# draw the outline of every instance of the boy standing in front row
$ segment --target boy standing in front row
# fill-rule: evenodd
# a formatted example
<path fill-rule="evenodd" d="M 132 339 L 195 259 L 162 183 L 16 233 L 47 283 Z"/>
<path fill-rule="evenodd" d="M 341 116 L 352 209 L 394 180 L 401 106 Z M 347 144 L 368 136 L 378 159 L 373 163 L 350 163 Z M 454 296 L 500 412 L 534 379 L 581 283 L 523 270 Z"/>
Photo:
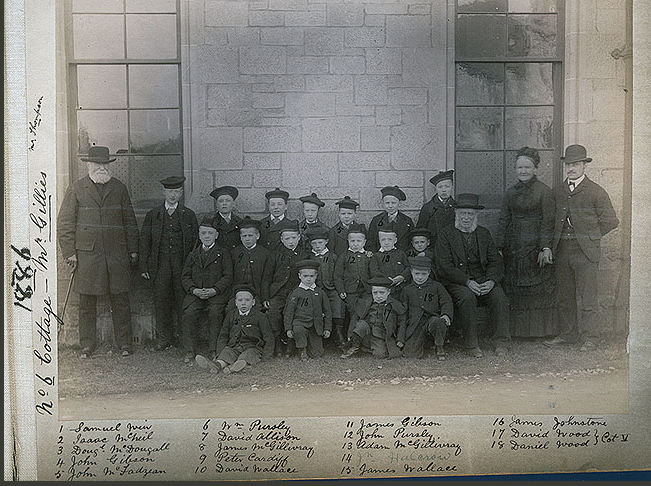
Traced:
<path fill-rule="evenodd" d="M 255 292 L 251 286 L 243 285 L 235 288 L 235 303 L 237 311 L 229 314 L 224 321 L 219 337 L 216 350 L 218 354 L 215 362 L 211 361 L 200 355 L 196 355 L 196 362 L 201 368 L 208 369 L 215 374 L 221 371 L 225 374 L 242 371 L 247 365 L 254 365 L 262 359 L 269 359 L 273 354 L 274 338 L 266 316 L 254 308 L 255 302 Z"/>
<path fill-rule="evenodd" d="M 448 327 L 450 326 L 453 315 L 453 304 L 450 296 L 442 285 L 431 278 L 432 261 L 428 258 L 423 256 L 409 258 L 412 281 L 403 289 L 401 301 L 407 308 L 407 322 L 403 352 L 405 356 L 419 358 L 423 356 L 425 342 L 428 335 L 434 339 L 436 359 L 445 360 L 444 344 Z"/>
<path fill-rule="evenodd" d="M 329 300 L 323 289 L 316 286 L 317 273 L 320 263 L 315 260 L 303 260 L 296 264 L 300 284 L 290 294 L 287 300 L 284 311 L 284 327 L 288 338 L 295 340 L 296 347 L 300 352 L 301 361 L 307 361 L 308 357 L 315 358 L 322 356 L 324 351 L 322 337 L 328 339 L 331 333 L 332 323 Z"/>

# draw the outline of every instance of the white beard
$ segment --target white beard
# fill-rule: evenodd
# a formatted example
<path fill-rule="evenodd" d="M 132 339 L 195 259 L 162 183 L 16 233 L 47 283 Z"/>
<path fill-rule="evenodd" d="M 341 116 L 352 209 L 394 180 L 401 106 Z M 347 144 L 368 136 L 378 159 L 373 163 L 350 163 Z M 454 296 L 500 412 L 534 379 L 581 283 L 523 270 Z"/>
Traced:
<path fill-rule="evenodd" d="M 478 218 L 476 216 L 470 228 L 466 229 L 462 228 L 460 222 L 459 216 L 455 216 L 455 227 L 460 231 L 466 233 L 471 233 L 475 231 L 477 227 L 477 222 Z"/>
<path fill-rule="evenodd" d="M 90 178 L 94 183 L 103 184 L 107 183 L 111 178 L 110 174 L 95 174 L 89 173 Z"/>

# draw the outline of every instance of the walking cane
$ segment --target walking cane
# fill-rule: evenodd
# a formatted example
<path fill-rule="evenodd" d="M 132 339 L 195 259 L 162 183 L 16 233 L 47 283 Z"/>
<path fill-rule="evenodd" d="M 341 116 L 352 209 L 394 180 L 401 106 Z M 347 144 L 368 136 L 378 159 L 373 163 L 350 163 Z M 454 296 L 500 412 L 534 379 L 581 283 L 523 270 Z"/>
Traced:
<path fill-rule="evenodd" d="M 60 332 L 63 326 L 63 319 L 64 319 L 67 306 L 70 295 L 75 273 L 76 268 L 72 270 L 71 275 L 65 298 L 63 309 L 60 317 L 59 322 L 58 332 Z"/>

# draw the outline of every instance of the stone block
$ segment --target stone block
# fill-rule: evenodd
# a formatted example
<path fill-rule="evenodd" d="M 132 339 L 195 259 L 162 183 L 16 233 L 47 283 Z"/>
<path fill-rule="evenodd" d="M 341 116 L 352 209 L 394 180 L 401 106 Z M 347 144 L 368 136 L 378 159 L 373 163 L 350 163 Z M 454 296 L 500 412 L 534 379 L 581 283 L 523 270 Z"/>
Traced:
<path fill-rule="evenodd" d="M 231 127 L 215 128 L 209 127 L 195 130 L 195 135 L 198 139 L 195 146 L 199 146 L 200 166 L 206 169 L 212 170 L 227 169 L 240 169 L 243 167 L 242 136 L 242 128 L 236 127 Z"/>
<path fill-rule="evenodd" d="M 280 92 L 288 92 L 305 91 L 305 77 L 298 75 L 281 75 L 275 77 L 274 83 L 274 87 L 275 91 Z"/>
<path fill-rule="evenodd" d="M 305 74 L 309 75 L 324 74 L 328 73 L 329 67 L 329 61 L 327 57 L 307 56 L 302 56 L 298 57 L 287 57 L 287 74 Z"/>
<path fill-rule="evenodd" d="M 334 117 L 332 118 L 312 118 L 303 120 L 302 124 L 303 128 L 303 149 L 308 152 L 325 152 L 356 151 L 360 150 L 360 128 L 359 119 L 352 117 Z"/>
<path fill-rule="evenodd" d="M 233 83 L 239 81 L 239 57 L 237 48 L 223 47 L 208 45 L 202 45 L 191 48 L 192 72 L 195 82 L 202 83 Z"/>
<path fill-rule="evenodd" d="M 305 27 L 326 26 L 326 11 L 309 11 L 305 12 L 285 12 L 285 26 L 300 26 Z"/>
<path fill-rule="evenodd" d="M 379 170 L 389 170 L 391 167 L 390 158 L 390 154 L 386 152 L 359 152 L 357 153 L 345 153 L 339 154 L 339 162 L 340 170 L 349 170 L 353 171 L 366 170 L 372 171 Z"/>
<path fill-rule="evenodd" d="M 366 74 L 385 74 L 396 75 L 402 73 L 402 54 L 401 49 L 395 48 L 370 48 L 366 50 Z"/>
<path fill-rule="evenodd" d="M 344 45 L 347 47 L 380 47 L 384 46 L 385 40 L 385 27 L 360 27 L 358 28 L 351 28 L 345 29 L 344 36 Z"/>
<path fill-rule="evenodd" d="M 239 80 L 240 83 L 253 84 L 259 84 L 263 83 L 266 84 L 270 84 L 274 82 L 274 76 L 267 74 L 259 75 L 245 74 L 241 74 Z"/>
<path fill-rule="evenodd" d="M 375 173 L 372 171 L 342 171 L 340 174 L 340 185 L 342 188 L 362 188 L 373 187 L 375 184 Z"/>
<path fill-rule="evenodd" d="M 365 26 L 374 27 L 384 27 L 385 25 L 385 16 L 383 15 L 378 15 L 366 14 L 365 16 L 365 20 L 364 24 Z"/>
<path fill-rule="evenodd" d="M 401 86 L 408 87 L 420 87 L 445 86 L 446 82 L 446 54 L 445 50 L 441 50 L 429 48 L 416 48 L 412 49 L 403 49 L 402 64 L 403 69 Z"/>
<path fill-rule="evenodd" d="M 265 169 L 280 169 L 281 165 L 281 155 L 276 153 L 267 154 L 253 153 L 244 153 L 244 168 L 256 170 Z"/>
<path fill-rule="evenodd" d="M 626 94 L 622 87 L 617 89 L 596 89 L 592 91 L 592 113 L 595 120 L 623 121 L 625 117 L 625 112 Z"/>
<path fill-rule="evenodd" d="M 246 109 L 251 107 L 251 91 L 249 85 L 235 84 L 209 84 L 207 87 L 207 104 L 208 108 L 233 108 Z"/>
<path fill-rule="evenodd" d="M 287 154 L 283 155 L 282 168 L 282 174 L 283 187 L 312 187 L 316 186 L 331 187 L 337 187 L 339 184 L 339 174 L 336 154 L 316 153 L 299 153 L 295 154 Z"/>
<path fill-rule="evenodd" d="M 362 105 L 385 105 L 388 101 L 388 90 L 386 82 L 386 76 L 376 75 L 363 75 L 361 76 L 355 76 L 354 82 L 355 86 L 354 96 L 355 104 Z"/>
<path fill-rule="evenodd" d="M 411 4 L 408 8 L 408 13 L 411 15 L 430 15 L 432 10 L 430 4 Z"/>
<path fill-rule="evenodd" d="M 427 105 L 427 89 L 423 88 L 388 88 L 388 103 L 392 105 Z"/>
<path fill-rule="evenodd" d="M 427 123 L 428 117 L 428 106 L 402 106 L 402 125 L 422 125 Z"/>
<path fill-rule="evenodd" d="M 610 8 L 606 9 L 598 8 L 596 12 L 596 31 L 602 34 L 619 35 L 623 37 L 625 36 L 626 28 L 626 9 L 623 5 L 621 9 L 612 9 Z"/>
<path fill-rule="evenodd" d="M 343 29 L 339 28 L 316 28 L 305 31 L 305 54 L 318 56 L 333 55 L 341 54 L 344 48 L 343 41 Z"/>
<path fill-rule="evenodd" d="M 263 10 L 259 11 L 249 11 L 249 26 L 283 26 L 285 21 L 283 12 L 271 11 L 266 11 Z"/>
<path fill-rule="evenodd" d="M 248 0 L 248 4 L 249 10 L 267 10 L 268 8 L 268 0 Z"/>
<path fill-rule="evenodd" d="M 306 91 L 311 92 L 332 92 L 353 91 L 353 83 L 352 76 L 344 75 L 309 75 L 305 77 L 306 87 Z"/>
<path fill-rule="evenodd" d="M 286 114 L 291 117 L 333 116 L 335 113 L 335 93 L 316 92 L 318 93 L 288 93 L 286 96 Z"/>
<path fill-rule="evenodd" d="M 239 190 L 239 194 L 236 203 L 238 207 L 243 209 L 248 213 L 263 213 L 266 208 L 266 200 L 264 195 L 267 189 L 253 188 L 245 188 Z M 278 187 L 276 186 L 268 186 L 271 187 Z"/>
<path fill-rule="evenodd" d="M 401 107 L 397 106 L 376 106 L 376 124 L 379 126 L 387 126 L 400 125 L 402 118 L 402 111 Z"/>
<path fill-rule="evenodd" d="M 366 4 L 364 7 L 366 15 L 403 15 L 408 13 L 408 4 L 404 3 L 388 3 L 370 4 Z"/>
<path fill-rule="evenodd" d="M 274 10 L 299 11 L 308 9 L 308 0 L 268 0 L 268 6 L 269 10 Z"/>
<path fill-rule="evenodd" d="M 253 93 L 251 96 L 251 103 L 253 108 L 283 108 L 285 104 L 285 95 L 281 93 Z"/>
<path fill-rule="evenodd" d="M 207 122 L 208 126 L 229 126 L 233 127 L 256 126 L 261 125 L 262 117 L 259 111 L 251 109 L 229 109 L 219 108 L 217 109 L 209 109 L 207 112 Z"/>
<path fill-rule="evenodd" d="M 431 46 L 431 35 L 430 18 L 427 16 L 406 16 L 399 15 L 395 16 L 388 16 L 386 20 L 386 47 L 427 47 Z"/>
<path fill-rule="evenodd" d="M 426 125 L 423 126 L 397 126 L 391 128 L 392 167 L 399 170 L 412 169 L 430 169 L 434 160 L 444 160 L 446 147 L 445 133 L 440 130 L 436 130 Z"/>
<path fill-rule="evenodd" d="M 253 183 L 254 187 L 282 187 L 282 170 L 256 170 L 253 174 Z"/>
<path fill-rule="evenodd" d="M 371 152 L 378 151 L 390 151 L 390 127 L 378 126 L 361 127 L 361 147 L 362 151 L 367 151 Z"/>
<path fill-rule="evenodd" d="M 303 30 L 299 28 L 287 27 L 266 27 L 264 28 L 260 28 L 260 43 L 263 45 L 283 45 L 287 46 L 294 45 L 303 45 Z"/>
<path fill-rule="evenodd" d="M 236 46 L 251 46 L 260 44 L 260 39 L 259 28 L 253 27 L 241 27 L 239 28 L 232 28 L 227 30 L 227 36 L 229 45 Z"/>
<path fill-rule="evenodd" d="M 228 29 L 219 27 L 205 27 L 204 32 L 205 44 L 220 46 L 226 45 L 228 42 L 227 35 Z"/>
<path fill-rule="evenodd" d="M 374 106 L 370 105 L 357 105 L 351 102 L 345 100 L 348 96 L 344 97 L 344 101 L 339 101 L 340 93 L 337 93 L 337 99 L 335 107 L 337 117 L 338 116 L 355 116 L 357 117 L 372 118 L 374 114 Z M 360 127 L 362 119 L 360 118 Z"/>
<path fill-rule="evenodd" d="M 286 71 L 286 55 L 284 47 L 275 47 L 260 46 L 256 47 L 243 47 L 240 51 L 240 71 L 244 74 L 284 74 Z"/>
<path fill-rule="evenodd" d="M 363 5 L 356 3 L 347 4 L 331 4 L 327 5 L 327 26 L 361 26 L 364 22 L 364 12 Z"/>
<path fill-rule="evenodd" d="M 428 95 L 428 120 L 430 125 L 436 127 L 445 127 L 448 119 L 446 113 L 448 107 L 447 104 L 447 88 L 444 86 L 440 86 L 436 88 L 430 88 Z M 449 96 L 454 96 L 451 92 Z"/>
<path fill-rule="evenodd" d="M 274 91 L 273 83 L 254 83 L 256 84 L 251 84 L 251 88 L 252 92 L 257 93 L 257 92 L 262 93 L 270 93 Z"/>
<path fill-rule="evenodd" d="M 232 26 L 246 26 L 248 18 L 248 7 L 246 2 L 228 1 L 223 1 L 207 0 L 205 3 L 205 26 L 217 26 L 221 27 Z"/>
<path fill-rule="evenodd" d="M 411 187 L 422 188 L 424 184 L 423 171 L 393 171 L 377 171 L 375 174 L 375 185 L 381 187 L 397 185 L 401 188 Z"/>
<path fill-rule="evenodd" d="M 365 60 L 363 56 L 338 56 L 330 58 L 330 74 L 363 74 L 365 71 Z"/>
<path fill-rule="evenodd" d="M 248 170 L 234 170 L 230 171 L 226 170 L 220 170 L 214 174 L 215 186 L 231 185 L 238 188 L 251 187 L 253 183 L 253 172 Z"/>
<path fill-rule="evenodd" d="M 289 127 L 252 127 L 248 128 L 244 128 L 244 152 L 298 152 L 301 148 L 301 136 L 300 129 Z"/>
<path fill-rule="evenodd" d="M 300 127 L 300 119 L 295 118 L 291 118 L 279 116 L 280 117 L 262 117 L 260 125 L 265 126 L 279 126 Z"/>

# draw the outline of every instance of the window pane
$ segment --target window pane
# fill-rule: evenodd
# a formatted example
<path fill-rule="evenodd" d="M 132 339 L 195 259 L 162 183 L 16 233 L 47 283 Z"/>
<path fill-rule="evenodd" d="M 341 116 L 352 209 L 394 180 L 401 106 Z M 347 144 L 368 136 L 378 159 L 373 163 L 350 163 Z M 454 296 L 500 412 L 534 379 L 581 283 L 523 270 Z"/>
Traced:
<path fill-rule="evenodd" d="M 488 13 L 505 12 L 507 5 L 507 0 L 458 0 L 457 5 L 457 11 L 459 12 Z"/>
<path fill-rule="evenodd" d="M 553 92 L 552 69 L 552 63 L 517 63 L 517 64 L 506 64 L 506 96 L 507 104 L 552 104 L 554 100 Z"/>
<path fill-rule="evenodd" d="M 133 156 L 131 159 L 131 180 L 129 186 L 133 206 L 136 212 L 147 211 L 163 201 L 162 188 L 158 181 L 170 176 L 183 176 L 183 166 L 181 156 Z"/>
<path fill-rule="evenodd" d="M 503 108 L 479 107 L 465 108 L 461 107 L 457 108 L 456 131 L 456 149 L 502 149 L 503 125 Z"/>
<path fill-rule="evenodd" d="M 124 65 L 78 65 L 77 70 L 78 96 L 78 108 L 84 109 L 99 108 L 126 108 L 126 70 Z"/>
<path fill-rule="evenodd" d="M 130 59 L 171 59 L 177 57 L 177 46 L 176 15 L 127 15 L 127 54 Z"/>
<path fill-rule="evenodd" d="M 73 15 L 73 33 L 74 55 L 76 59 L 124 59 L 124 26 L 122 15 L 84 15 Z"/>
<path fill-rule="evenodd" d="M 552 13 L 557 12 L 556 0 L 509 0 L 509 6 L 508 8 L 509 12 L 527 13 L 532 12 L 536 12 L 543 13 L 547 12 Z"/>
<path fill-rule="evenodd" d="M 504 189 L 503 184 L 503 152 L 456 152 L 455 177 L 456 193 L 474 193 L 479 195 L 480 204 L 489 207 L 500 207 Z"/>
<path fill-rule="evenodd" d="M 553 107 L 514 107 L 512 108 L 506 107 L 506 142 L 507 148 L 518 149 L 523 146 L 527 146 L 537 148 L 552 148 L 553 140 Z"/>
<path fill-rule="evenodd" d="M 456 54 L 458 58 L 471 57 L 502 57 L 505 55 L 506 43 L 506 15 L 459 15 L 456 27 Z"/>
<path fill-rule="evenodd" d="M 176 13 L 176 0 L 127 0 L 126 5 L 126 12 L 147 13 Z"/>
<path fill-rule="evenodd" d="M 77 151 L 81 154 L 87 154 L 90 146 L 94 145 L 103 146 L 107 146 L 112 154 L 126 151 L 128 146 L 127 137 L 127 115 L 126 111 L 108 110 L 99 111 L 85 110 L 77 110 L 78 132 L 79 146 Z"/>
<path fill-rule="evenodd" d="M 537 171 L 537 177 L 551 188 L 553 184 L 554 162 L 555 156 L 553 151 L 539 151 L 540 161 Z M 518 180 L 515 171 L 515 160 L 517 151 L 508 151 L 506 154 L 506 174 L 507 188 L 515 184 Z"/>
<path fill-rule="evenodd" d="M 134 110 L 130 112 L 130 136 L 132 152 L 137 153 L 181 153 L 181 143 L 179 117 L 179 110 Z"/>
<path fill-rule="evenodd" d="M 129 65 L 129 99 L 131 108 L 156 108 L 179 107 L 178 87 L 179 83 L 178 74 L 178 67 L 175 65 Z"/>
<path fill-rule="evenodd" d="M 457 63 L 457 78 L 456 82 L 457 102 L 458 105 L 478 104 L 503 104 L 504 76 L 504 66 L 500 63 Z"/>
<path fill-rule="evenodd" d="M 76 13 L 81 12 L 108 13 L 123 13 L 123 0 L 73 0 L 73 4 L 72 11 Z"/>
<path fill-rule="evenodd" d="M 554 57 L 556 54 L 556 15 L 509 15 L 508 38 L 508 55 L 512 57 Z"/>

